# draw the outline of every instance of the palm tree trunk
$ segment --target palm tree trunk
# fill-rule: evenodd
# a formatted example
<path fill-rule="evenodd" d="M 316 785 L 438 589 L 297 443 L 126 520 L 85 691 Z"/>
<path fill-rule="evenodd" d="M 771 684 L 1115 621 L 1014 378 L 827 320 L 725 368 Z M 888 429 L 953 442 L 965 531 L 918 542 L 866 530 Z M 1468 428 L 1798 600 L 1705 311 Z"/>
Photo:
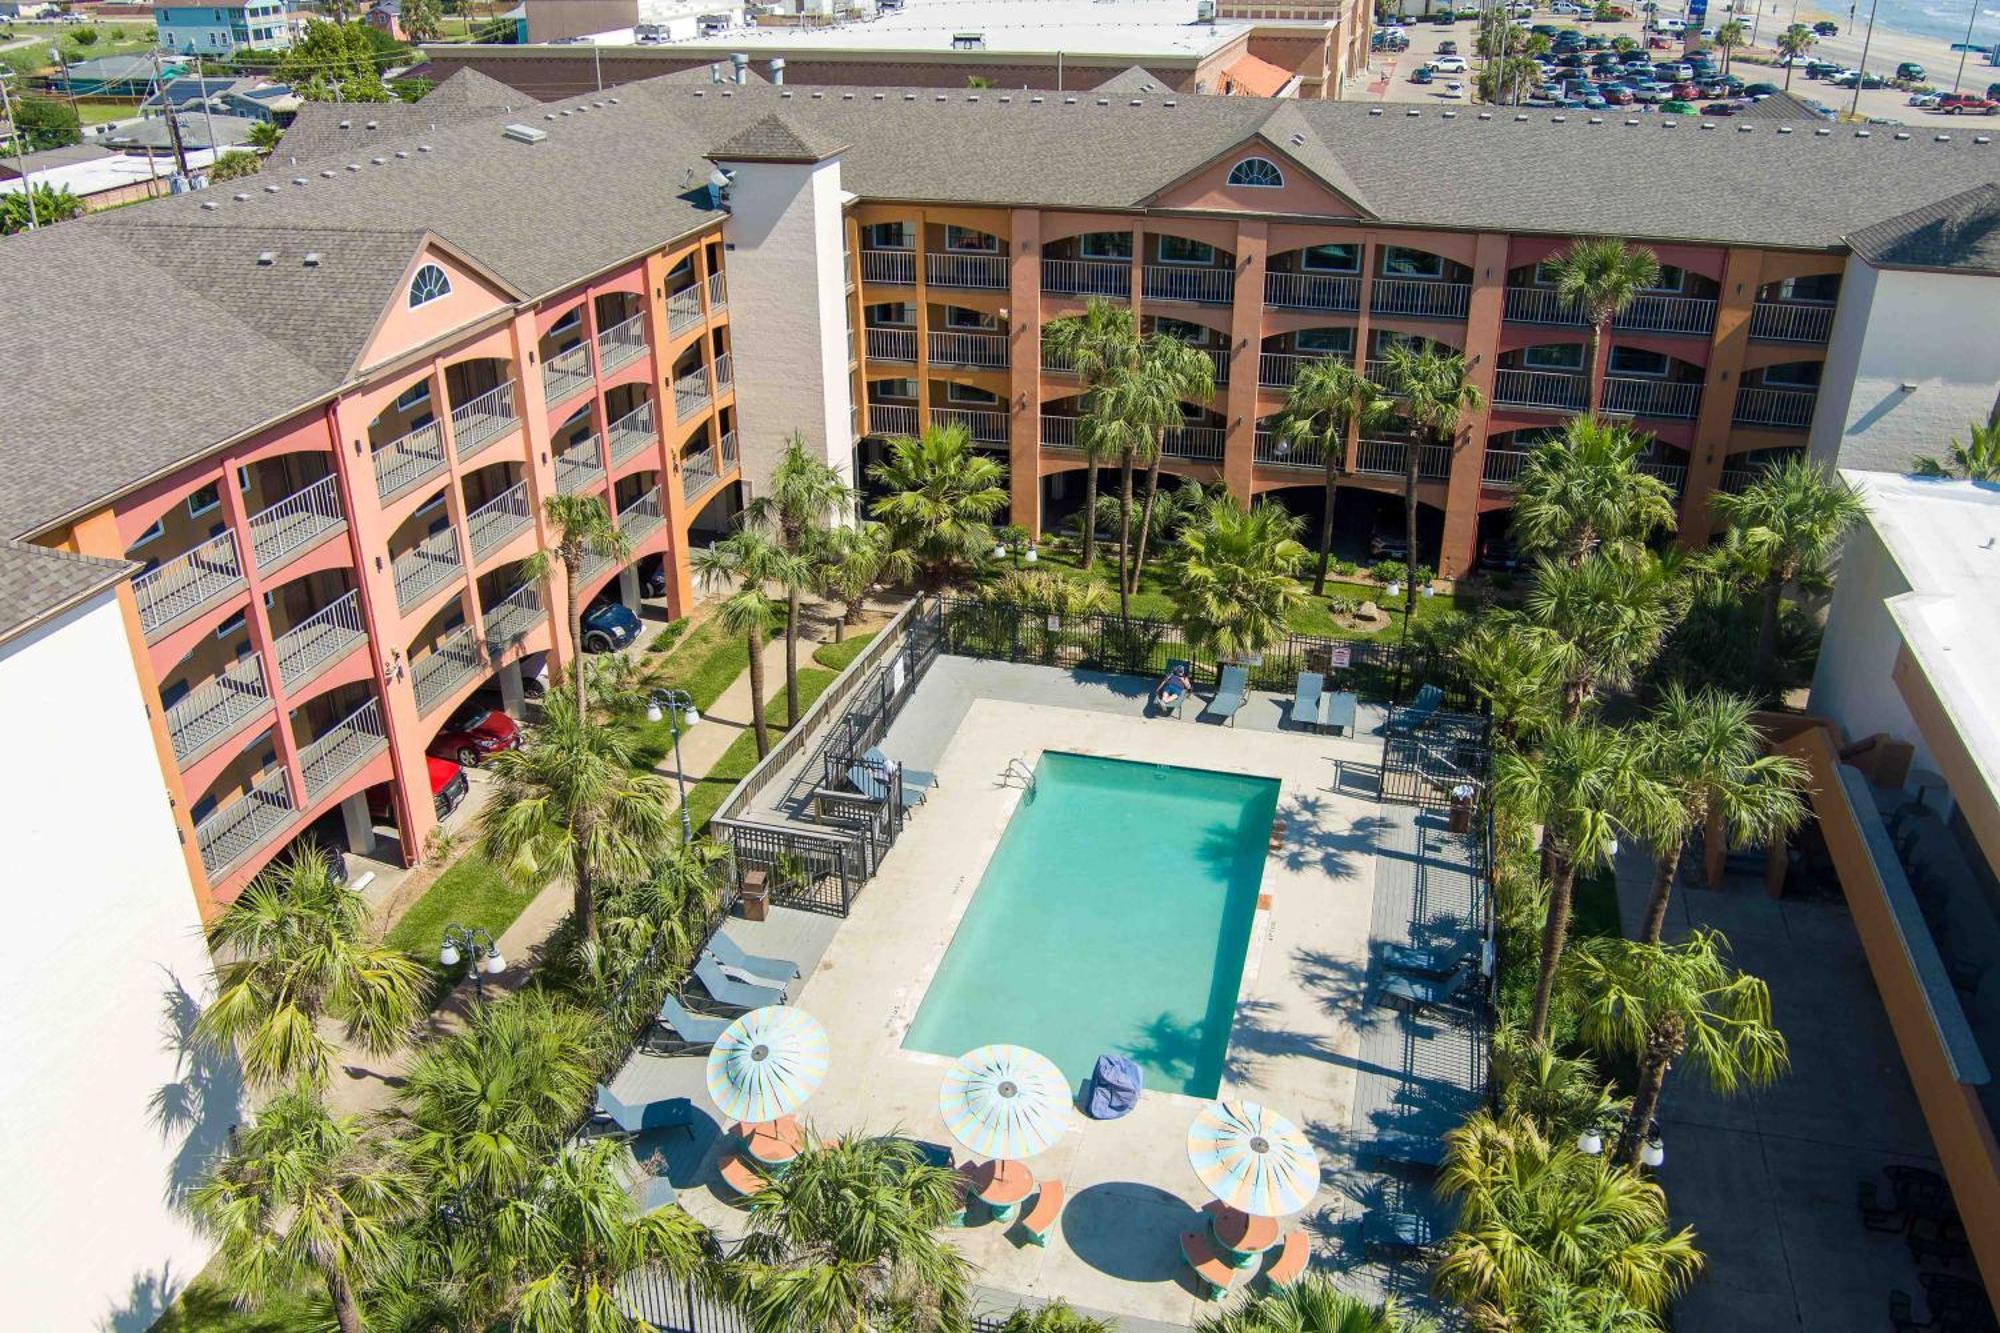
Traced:
<path fill-rule="evenodd" d="M 579 935 L 585 942 L 594 942 L 597 937 L 593 881 L 588 866 L 587 857 L 580 855 L 573 885 L 573 914 Z M 585 840 L 579 836 L 579 842 Z"/>
<path fill-rule="evenodd" d="M 1083 525 L 1082 569 L 1087 572 L 1092 570 L 1096 556 L 1096 504 L 1098 496 L 1098 474 L 1097 459 L 1089 456 L 1086 467 L 1086 490 Z"/>
<path fill-rule="evenodd" d="M 788 590 L 788 623 L 785 636 L 786 648 L 786 694 L 789 718 L 795 721 L 799 717 L 800 708 L 798 681 L 797 651 L 800 626 L 800 595 L 797 588 Z"/>
<path fill-rule="evenodd" d="M 1625 1123 L 1614 1153 L 1614 1162 L 1635 1168 L 1639 1165 L 1640 1148 L 1648 1125 L 1653 1121 L 1671 1060 L 1663 1058 L 1643 1060 L 1630 1114 Z"/>
<path fill-rule="evenodd" d="M 1121 620 L 1128 623 L 1130 618 L 1129 605 L 1128 562 L 1132 498 L 1133 454 L 1129 447 L 1121 450 L 1120 462 L 1121 470 L 1119 554 L 1118 568 Z"/>
<path fill-rule="evenodd" d="M 1756 648 L 1755 668 L 1756 678 L 1760 684 L 1769 684 L 1772 677 L 1776 653 L 1777 633 L 1782 592 L 1785 581 L 1781 575 L 1774 575 L 1766 580 Z"/>
<path fill-rule="evenodd" d="M 1642 943 L 1658 944 L 1661 939 L 1673 886 L 1684 851 L 1685 839 L 1676 837 L 1657 851 L 1654 877 L 1641 936 Z"/>
<path fill-rule="evenodd" d="M 765 715 L 765 684 L 762 652 L 763 636 L 758 629 L 752 628 L 746 636 L 754 731 L 757 754 L 760 760 L 768 754 L 769 740 Z"/>
<path fill-rule="evenodd" d="M 1156 494 L 1163 441 L 1159 441 L 1149 462 L 1146 479 L 1146 487 L 1131 578 L 1132 590 L 1137 593 L 1142 576 Z"/>
<path fill-rule="evenodd" d="M 366 1333 L 359 1304 L 351 1283 L 338 1267 L 330 1262 L 322 1262 L 321 1272 L 338 1326 L 342 1333 Z"/>
<path fill-rule="evenodd" d="M 1405 585 L 1405 621 L 1404 632 L 1408 634 L 1410 619 L 1414 614 L 1416 602 L 1415 572 L 1418 561 L 1417 489 L 1423 436 L 1419 434 L 1412 437 L 1407 449 L 1405 485 L 1407 566 Z"/>
<path fill-rule="evenodd" d="M 566 555 L 562 561 L 566 576 L 566 608 L 571 635 L 570 648 L 571 658 L 570 663 L 579 721 L 588 718 L 587 695 L 583 665 L 582 609 L 578 596 L 581 559 L 573 561 Z"/>
<path fill-rule="evenodd" d="M 1329 570 L 1334 510 L 1337 487 L 1337 474 L 1330 441 L 1324 453 L 1324 511 L 1319 533 L 1318 560 L 1313 590 L 1313 596 L 1323 596 Z"/>
<path fill-rule="evenodd" d="M 1591 417 L 1597 416 L 1601 408 L 1603 377 L 1600 370 L 1602 361 L 1605 322 L 1593 322 L 1591 330 L 1590 361 L 1587 399 Z"/>
<path fill-rule="evenodd" d="M 1575 867 L 1566 857 L 1556 853 L 1550 858 L 1553 863 L 1549 899 L 1540 956 L 1540 971 L 1532 1010 L 1529 1036 L 1531 1041 L 1541 1042 L 1546 1036 L 1556 973 L 1566 940 L 1574 893 Z"/>

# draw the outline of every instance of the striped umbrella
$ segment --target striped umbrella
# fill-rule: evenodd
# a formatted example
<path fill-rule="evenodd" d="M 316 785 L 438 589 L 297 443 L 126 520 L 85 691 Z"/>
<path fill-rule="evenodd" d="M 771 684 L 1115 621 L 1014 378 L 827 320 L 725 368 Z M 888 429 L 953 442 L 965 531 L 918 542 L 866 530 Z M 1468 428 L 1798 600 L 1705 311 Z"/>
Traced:
<path fill-rule="evenodd" d="M 714 1045 L 706 1063 L 706 1082 L 711 1099 L 723 1114 L 746 1124 L 764 1123 L 793 1112 L 809 1098 L 824 1078 L 829 1062 L 829 1041 L 823 1026 L 804 1010 L 786 1006 L 771 1006 L 750 1011 L 733 1021 Z"/>
<path fill-rule="evenodd" d="M 977 1156 L 1013 1161 L 1034 1157 L 1047 1149 L 1069 1127 L 1070 1087 L 1059 1069 L 1047 1058 L 1025 1047 L 994 1043 L 963 1055 L 946 1074 L 940 1091 L 940 1110 L 951 1136 Z"/>
<path fill-rule="evenodd" d="M 1321 1168 L 1311 1147 L 1299 1128 L 1283 1117 L 1255 1103 L 1222 1099 L 1202 1109 L 1191 1124 L 1187 1140 L 1190 1164 L 1205 1187 L 1225 1205 L 1252 1216 L 1275 1217 L 1301 1210 L 1313 1197 L 1320 1186 Z"/>

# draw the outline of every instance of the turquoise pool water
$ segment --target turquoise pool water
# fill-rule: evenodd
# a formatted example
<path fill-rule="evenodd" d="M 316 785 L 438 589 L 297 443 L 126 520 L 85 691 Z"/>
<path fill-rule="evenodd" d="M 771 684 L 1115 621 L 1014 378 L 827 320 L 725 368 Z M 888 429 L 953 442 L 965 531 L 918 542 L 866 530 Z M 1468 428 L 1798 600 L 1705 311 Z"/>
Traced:
<path fill-rule="evenodd" d="M 1037 768 L 1034 788 L 1013 815 L 903 1043 L 906 1048 L 953 1057 L 992 1041 L 1023 1044 L 1050 1057 L 1075 1086 L 1088 1076 L 1099 1053 L 1121 1051 L 1144 1068 L 1146 1088 L 1209 1097 L 1219 1085 L 1278 792 L 1276 780 L 1048 751 Z"/>

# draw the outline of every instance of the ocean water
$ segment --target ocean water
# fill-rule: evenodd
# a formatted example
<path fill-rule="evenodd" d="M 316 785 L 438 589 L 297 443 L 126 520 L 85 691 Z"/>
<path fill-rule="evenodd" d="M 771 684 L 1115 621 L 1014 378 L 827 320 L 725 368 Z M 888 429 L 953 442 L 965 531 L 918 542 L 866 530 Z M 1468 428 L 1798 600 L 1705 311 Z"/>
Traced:
<path fill-rule="evenodd" d="M 1973 42 L 1990 48 L 2000 40 L 2000 7 L 1994 7 L 1993 0 L 1970 0 L 1966 3 L 1948 4 L 1932 0 L 1879 0 L 1874 10 L 1877 35 L 1890 32 L 1927 37 L 1953 43 L 1965 40 L 1968 21 L 1973 22 Z M 1808 8 L 1840 24 L 1843 38 L 1852 33 L 1858 38 L 1868 24 L 1870 7 L 1866 0 L 1851 7 L 1832 0 L 1821 0 L 1815 5 L 1809 1 L 1801 7 L 1801 19 Z M 1787 18 L 1790 12 L 1781 3 L 1779 19 Z M 1767 8 L 1764 22 L 1769 23 L 1774 15 Z"/>
<path fill-rule="evenodd" d="M 1211 1098 L 1220 1084 L 1280 784 L 1274 780 L 1048 751 L 1037 766 L 1036 782 L 1011 819 L 904 1041 L 905 1048 L 953 1057 L 994 1041 L 1024 1045 L 1052 1059 L 1076 1089 L 1089 1075 L 1098 1054 L 1116 1051 L 1142 1066 L 1146 1088 Z"/>

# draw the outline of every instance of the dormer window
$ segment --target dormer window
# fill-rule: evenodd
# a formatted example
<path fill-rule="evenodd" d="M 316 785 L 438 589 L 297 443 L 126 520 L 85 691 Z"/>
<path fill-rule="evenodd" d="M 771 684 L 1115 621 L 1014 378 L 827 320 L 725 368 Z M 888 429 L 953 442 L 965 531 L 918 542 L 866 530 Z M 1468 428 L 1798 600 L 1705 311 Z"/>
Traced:
<path fill-rule="evenodd" d="M 1232 168 L 1227 179 L 1227 185 L 1264 188 L 1281 188 L 1284 183 L 1282 172 L 1273 162 L 1261 157 L 1251 157 L 1241 161 Z"/>
<path fill-rule="evenodd" d="M 409 307 L 414 309 L 449 295 L 451 291 L 450 281 L 443 269 L 437 265 L 428 263 L 419 268 L 410 284 L 408 302 Z"/>

